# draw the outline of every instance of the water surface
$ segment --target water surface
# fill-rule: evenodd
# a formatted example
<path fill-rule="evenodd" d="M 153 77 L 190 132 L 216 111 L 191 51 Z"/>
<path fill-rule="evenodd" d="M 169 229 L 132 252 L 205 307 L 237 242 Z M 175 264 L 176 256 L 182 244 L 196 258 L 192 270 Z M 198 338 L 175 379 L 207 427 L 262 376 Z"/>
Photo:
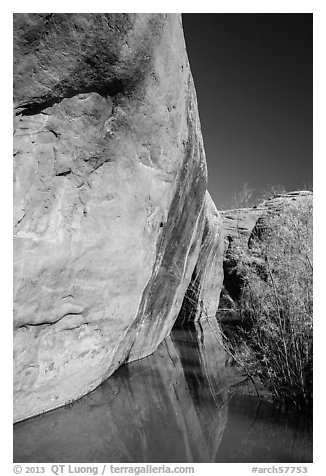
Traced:
<path fill-rule="evenodd" d="M 14 462 L 125 462 L 189 462 L 312 462 L 312 438 L 309 420 L 280 413 L 274 403 L 260 402 L 255 396 L 238 393 L 229 398 L 230 392 L 227 386 L 225 374 L 225 356 L 212 329 L 203 324 L 194 324 L 185 328 L 175 329 L 154 354 L 142 360 L 123 366 L 95 391 L 73 404 L 27 421 L 14 425 Z"/>

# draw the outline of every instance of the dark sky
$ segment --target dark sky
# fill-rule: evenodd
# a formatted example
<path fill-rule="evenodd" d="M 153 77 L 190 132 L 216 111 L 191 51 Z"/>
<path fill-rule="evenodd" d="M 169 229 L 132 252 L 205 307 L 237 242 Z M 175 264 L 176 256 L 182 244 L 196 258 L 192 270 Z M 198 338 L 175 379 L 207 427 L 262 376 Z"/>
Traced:
<path fill-rule="evenodd" d="M 208 167 L 208 188 L 218 208 L 223 209 L 234 206 L 234 195 L 241 190 L 245 183 L 257 193 L 271 186 L 282 185 L 287 191 L 303 189 L 305 185 L 312 184 L 312 93 L 312 14 L 208 14 L 183 14 L 183 23 L 188 55 L 196 89 Z"/>

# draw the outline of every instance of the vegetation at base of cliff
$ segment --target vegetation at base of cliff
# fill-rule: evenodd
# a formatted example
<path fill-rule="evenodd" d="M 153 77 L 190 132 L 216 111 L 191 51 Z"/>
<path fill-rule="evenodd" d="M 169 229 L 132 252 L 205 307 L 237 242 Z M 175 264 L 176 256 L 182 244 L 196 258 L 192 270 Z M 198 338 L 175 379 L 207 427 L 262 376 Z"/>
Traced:
<path fill-rule="evenodd" d="M 294 203 L 286 203 L 281 213 L 267 216 L 263 227 L 254 239 L 250 241 L 250 246 L 239 241 L 232 244 L 232 256 L 237 263 L 236 270 L 243 278 L 243 289 L 238 305 L 242 324 L 232 349 L 236 362 L 241 364 L 250 376 L 259 377 L 261 381 L 271 392 L 274 398 L 283 402 L 289 402 L 301 408 L 311 405 L 312 399 L 313 354 L 313 288 L 312 239 L 312 197 L 306 197 Z"/>

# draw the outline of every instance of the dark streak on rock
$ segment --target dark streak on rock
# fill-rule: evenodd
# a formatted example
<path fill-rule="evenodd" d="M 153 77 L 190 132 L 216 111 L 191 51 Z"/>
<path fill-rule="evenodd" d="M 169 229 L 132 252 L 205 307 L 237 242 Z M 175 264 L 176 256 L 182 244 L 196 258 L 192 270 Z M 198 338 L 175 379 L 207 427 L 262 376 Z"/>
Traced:
<path fill-rule="evenodd" d="M 30 116 L 38 114 L 43 113 L 43 111 L 56 104 L 61 102 L 65 98 L 71 98 L 79 94 L 92 93 L 96 93 L 100 95 L 105 98 L 109 97 L 114 98 L 120 94 L 124 94 L 126 90 L 127 86 L 123 81 L 116 79 L 107 84 L 103 84 L 102 86 L 94 86 L 83 90 L 79 90 L 71 88 L 66 91 L 64 95 L 60 95 L 52 97 L 50 96 L 45 96 L 38 98 L 37 102 L 28 103 L 19 105 L 19 109 L 17 107 L 18 115 L 26 116 Z M 55 133 L 52 129 L 51 132 Z"/>
<path fill-rule="evenodd" d="M 81 315 L 82 317 L 83 313 L 81 312 L 69 312 L 61 316 L 57 319 L 53 321 L 48 321 L 36 323 L 25 323 L 21 325 L 16 327 L 15 330 L 18 330 L 22 328 L 26 328 L 30 327 L 35 328 L 33 327 L 50 326 L 56 324 L 64 318 L 68 316 L 74 315 L 72 316 Z"/>
<path fill-rule="evenodd" d="M 68 170 L 63 172 L 57 173 L 56 172 L 56 176 L 66 176 L 70 174 L 71 174 L 71 170 Z"/>

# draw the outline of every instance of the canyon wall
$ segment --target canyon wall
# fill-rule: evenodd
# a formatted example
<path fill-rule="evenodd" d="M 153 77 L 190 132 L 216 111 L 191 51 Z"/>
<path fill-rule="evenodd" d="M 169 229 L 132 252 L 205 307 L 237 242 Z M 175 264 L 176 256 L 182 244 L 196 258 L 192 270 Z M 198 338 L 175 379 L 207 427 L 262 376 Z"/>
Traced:
<path fill-rule="evenodd" d="M 124 363 L 139 359 L 152 353 L 170 332 L 178 316 L 188 289 L 196 286 L 200 295 L 194 311 L 198 318 L 203 307 L 214 313 L 218 305 L 222 276 L 223 243 L 219 215 L 206 190 L 207 172 L 195 90 L 186 52 L 180 14 L 14 14 L 14 406 L 14 420 L 18 421 L 71 402 L 94 389 Z"/>

